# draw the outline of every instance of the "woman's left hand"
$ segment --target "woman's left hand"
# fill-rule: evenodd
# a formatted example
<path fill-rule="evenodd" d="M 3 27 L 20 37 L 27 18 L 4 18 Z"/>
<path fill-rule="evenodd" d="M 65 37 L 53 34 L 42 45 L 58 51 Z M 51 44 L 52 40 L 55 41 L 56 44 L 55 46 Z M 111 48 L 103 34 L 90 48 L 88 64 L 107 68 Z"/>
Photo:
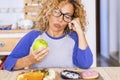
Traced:
<path fill-rule="evenodd" d="M 82 29 L 81 24 L 79 20 L 79 18 L 74 18 L 68 25 L 70 30 L 71 29 L 75 31 L 76 31 L 76 32 L 78 36 L 78 44 L 79 48 L 84 50 L 85 48 L 86 50 L 87 44 L 87 43 L 84 33 Z"/>
<path fill-rule="evenodd" d="M 75 18 L 68 24 L 69 28 L 70 29 L 71 29 L 77 32 L 77 33 L 82 32 L 84 31 L 82 29 L 81 26 L 79 19 L 80 18 Z"/>

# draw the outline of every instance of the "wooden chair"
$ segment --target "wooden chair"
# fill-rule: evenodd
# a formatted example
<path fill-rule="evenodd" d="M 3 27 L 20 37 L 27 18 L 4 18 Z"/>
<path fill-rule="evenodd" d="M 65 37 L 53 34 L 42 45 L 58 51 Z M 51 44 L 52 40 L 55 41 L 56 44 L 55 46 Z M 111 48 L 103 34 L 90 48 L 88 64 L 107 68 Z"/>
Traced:
<path fill-rule="evenodd" d="M 2 59 L 2 63 L 0 65 L 0 70 L 1 70 L 5 69 L 3 67 L 4 63 L 7 58 L 7 56 L 4 56 Z"/>

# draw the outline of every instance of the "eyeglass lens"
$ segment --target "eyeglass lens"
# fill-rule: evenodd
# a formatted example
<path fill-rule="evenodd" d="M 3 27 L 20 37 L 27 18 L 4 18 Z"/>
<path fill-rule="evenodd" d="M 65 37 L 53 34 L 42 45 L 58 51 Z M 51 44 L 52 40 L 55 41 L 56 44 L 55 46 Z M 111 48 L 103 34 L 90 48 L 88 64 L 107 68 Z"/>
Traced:
<path fill-rule="evenodd" d="M 53 15 L 56 17 L 61 17 L 59 16 L 63 15 L 63 20 L 67 22 L 70 22 L 72 20 L 72 16 L 71 16 L 67 14 L 62 13 L 59 9 L 55 9 L 53 12 Z"/>

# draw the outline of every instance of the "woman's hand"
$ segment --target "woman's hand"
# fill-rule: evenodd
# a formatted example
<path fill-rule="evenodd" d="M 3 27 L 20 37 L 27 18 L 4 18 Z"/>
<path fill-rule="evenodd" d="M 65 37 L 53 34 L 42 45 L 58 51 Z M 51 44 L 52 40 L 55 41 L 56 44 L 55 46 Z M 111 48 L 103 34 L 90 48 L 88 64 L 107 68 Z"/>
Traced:
<path fill-rule="evenodd" d="M 70 30 L 71 28 L 74 32 L 75 30 L 79 35 L 80 32 L 84 32 L 83 31 L 81 27 L 81 25 L 79 19 L 80 18 L 74 18 L 68 25 Z"/>
<path fill-rule="evenodd" d="M 13 69 L 18 69 L 30 66 L 31 65 L 39 62 L 43 60 L 48 53 L 49 49 L 44 47 L 41 47 L 41 48 L 35 51 L 33 51 L 31 47 L 29 55 L 22 58 L 18 59 Z M 22 64 L 21 65 L 21 63 L 22 63 Z"/>
<path fill-rule="evenodd" d="M 37 50 L 33 51 L 32 47 L 31 46 L 30 53 L 27 57 L 30 61 L 32 65 L 33 64 L 37 63 L 41 61 L 47 56 L 49 49 L 44 47 L 42 47 Z"/>
<path fill-rule="evenodd" d="M 86 49 L 87 45 L 88 45 L 83 31 L 81 27 L 81 25 L 79 19 L 80 18 L 76 18 L 74 19 L 68 24 L 69 28 L 70 29 L 71 29 L 75 31 L 76 31 L 76 32 L 78 36 L 78 47 L 83 50 Z"/>

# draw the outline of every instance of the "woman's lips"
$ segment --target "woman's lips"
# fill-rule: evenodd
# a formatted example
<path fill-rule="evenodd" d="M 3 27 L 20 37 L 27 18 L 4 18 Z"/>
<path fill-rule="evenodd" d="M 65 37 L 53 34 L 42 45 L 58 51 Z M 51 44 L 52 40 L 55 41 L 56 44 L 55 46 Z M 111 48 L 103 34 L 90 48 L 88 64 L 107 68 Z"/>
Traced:
<path fill-rule="evenodd" d="M 62 26 L 59 24 L 54 24 L 55 27 L 60 28 Z"/>

